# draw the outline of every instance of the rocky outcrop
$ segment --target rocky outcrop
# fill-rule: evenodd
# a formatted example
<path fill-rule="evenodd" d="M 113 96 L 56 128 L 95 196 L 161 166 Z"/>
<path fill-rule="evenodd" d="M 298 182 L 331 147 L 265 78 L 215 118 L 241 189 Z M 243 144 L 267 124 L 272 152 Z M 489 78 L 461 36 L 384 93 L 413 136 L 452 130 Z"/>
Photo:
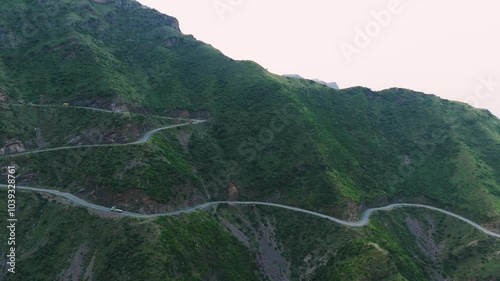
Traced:
<path fill-rule="evenodd" d="M 2 148 L 0 148 L 0 155 L 5 155 L 19 153 L 23 152 L 26 150 L 24 145 L 21 141 L 17 140 L 10 140 L 9 142 L 8 140 Z"/>
<path fill-rule="evenodd" d="M 238 191 L 236 187 L 233 182 L 229 182 L 227 185 L 228 200 L 230 201 L 234 201 L 238 199 Z"/>
<path fill-rule="evenodd" d="M 179 24 L 179 21 L 175 18 L 167 15 L 156 13 L 155 13 L 153 17 L 155 18 L 153 20 L 158 24 L 165 24 L 180 32 L 181 32 Z"/>
<path fill-rule="evenodd" d="M 184 152 L 188 153 L 189 151 L 189 141 L 191 137 L 191 132 L 179 130 L 178 132 L 177 130 L 176 137 L 177 139 L 181 145 L 184 151 Z"/>
<path fill-rule="evenodd" d="M 0 93 L 0 103 L 4 103 L 7 102 L 7 95 L 1 92 Z"/>
<path fill-rule="evenodd" d="M 95 262 L 96 256 L 97 255 L 94 255 L 91 260 L 86 270 L 84 275 L 83 280 L 89 281 L 93 281 L 93 270 Z"/>
<path fill-rule="evenodd" d="M 343 214 L 343 218 L 350 221 L 357 221 L 360 216 L 362 210 L 362 206 L 356 203 L 356 202 L 349 199 L 346 199 L 345 202 L 345 211 Z"/>
<path fill-rule="evenodd" d="M 207 111 L 201 111 L 191 112 L 187 110 L 183 110 L 179 109 L 177 110 L 166 111 L 165 110 L 164 115 L 176 118 L 196 119 L 205 120 L 209 120 L 211 117 L 209 112 Z"/>
<path fill-rule="evenodd" d="M 326 82 L 322 80 L 317 79 L 313 79 L 311 80 L 321 84 L 325 85 L 331 88 L 339 90 L 340 89 L 337 83 L 335 82 Z M 297 74 L 285 74 L 284 77 L 295 78 L 306 80 L 309 80 Z"/>
<path fill-rule="evenodd" d="M 248 209 L 245 211 L 237 211 L 237 221 L 233 221 L 225 217 L 220 217 L 223 225 L 240 241 L 255 252 L 255 258 L 259 266 L 262 273 L 266 276 L 268 280 L 290 280 L 291 272 L 290 264 L 283 253 L 283 248 L 276 238 L 276 233 L 275 224 L 266 216 L 262 216 L 257 210 Z M 255 218 L 257 223 L 252 223 L 248 215 L 248 210 L 255 213 L 251 216 Z"/>
<path fill-rule="evenodd" d="M 42 134 L 42 132 L 40 128 L 35 128 L 36 138 L 36 144 L 38 148 L 42 148 L 48 145 L 45 139 Z"/>
<path fill-rule="evenodd" d="M 165 44 L 166 47 L 170 47 L 178 45 L 182 43 L 183 42 L 183 38 L 181 37 L 170 37 L 166 39 Z"/>
<path fill-rule="evenodd" d="M 113 102 L 111 105 L 111 111 L 116 112 L 129 112 L 128 106 L 124 103 L 118 102 Z"/>
<path fill-rule="evenodd" d="M 60 280 L 63 281 L 77 281 L 81 279 L 81 276 L 83 271 L 83 267 L 85 256 L 88 252 L 90 248 L 90 245 L 88 241 L 85 241 L 77 250 L 76 252 L 71 259 L 71 262 L 69 268 L 62 272 L 60 276 Z"/>

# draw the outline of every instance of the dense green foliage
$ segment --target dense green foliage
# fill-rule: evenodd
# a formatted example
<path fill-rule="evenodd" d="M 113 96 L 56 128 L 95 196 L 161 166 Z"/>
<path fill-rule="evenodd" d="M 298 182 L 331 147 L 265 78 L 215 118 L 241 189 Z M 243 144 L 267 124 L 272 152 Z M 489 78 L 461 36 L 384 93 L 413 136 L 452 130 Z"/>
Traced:
<path fill-rule="evenodd" d="M 17 99 L 38 103 L 68 103 L 109 108 L 112 103 L 125 104 L 133 110 L 170 115 L 183 110 L 194 114 L 207 111 L 211 118 L 209 125 L 193 132 L 189 145 L 189 154 L 181 158 L 198 171 L 198 182 L 215 197 L 224 197 L 227 182 L 234 182 L 242 198 L 266 198 L 280 195 L 282 201 L 307 208 L 343 215 L 346 205 L 377 202 L 381 198 L 420 198 L 437 205 L 446 206 L 477 220 L 498 223 L 500 215 L 499 183 L 500 121 L 489 113 L 427 95 L 399 89 L 393 89 L 376 93 L 362 87 L 337 91 L 311 81 L 275 76 L 254 63 L 233 61 L 211 47 L 179 32 L 177 21 L 132 1 L 33 1 L 6 1 L 2 8 L 8 16 L 1 20 L 1 27 L 7 31 L 0 57 L 4 80 L 0 80 L 0 87 L 14 103 Z M 15 24 L 19 18 L 30 23 L 24 27 Z M 50 185 L 54 182 L 41 180 L 42 185 Z M 105 162 L 93 168 L 101 171 Z M 465 169 L 470 175 L 463 176 Z"/>
<path fill-rule="evenodd" d="M 46 148 L 51 148 L 81 144 L 103 144 L 124 143 L 136 141 L 145 131 L 179 122 L 179 121 L 137 114 L 103 112 L 78 108 L 72 108 L 60 106 L 31 106 L 2 106 L 0 117 L 4 126 L 0 129 L 0 145 L 2 146 L 8 141 L 16 140 L 21 141 L 27 150 Z"/>
<path fill-rule="evenodd" d="M 228 198 L 228 186 L 233 185 L 240 200 L 268 200 L 350 218 L 356 217 L 363 207 L 399 201 L 427 203 L 448 209 L 495 229 L 500 229 L 500 121 L 488 112 L 432 96 L 401 89 L 391 89 L 379 92 L 359 87 L 338 91 L 312 81 L 275 76 L 253 62 L 232 60 L 210 46 L 180 32 L 177 21 L 131 0 L 94 1 L 90 0 L 4 0 L 0 9 L 0 94 L 7 99 L 1 106 L 0 143 L 14 139 L 22 141 L 29 148 L 40 147 L 38 127 L 48 147 L 56 147 L 96 129 L 103 135 L 117 131 L 123 132 L 125 139 L 133 139 L 137 132 L 164 124 L 165 120 L 146 116 L 156 115 L 210 118 L 209 122 L 158 133 L 146 144 L 117 147 L 83 148 L 14 157 L 0 157 L 0 166 L 18 165 L 18 183 L 34 186 L 59 188 L 104 204 L 119 204 L 123 194 L 136 201 L 124 205 L 129 209 L 149 210 L 151 202 L 164 204 L 160 208 L 178 208 L 203 201 Z M 381 220 L 392 226 L 389 230 L 378 221 L 364 233 L 344 233 L 342 243 L 327 245 L 337 249 L 339 259 L 330 259 L 314 278 L 365 279 L 369 276 L 398 280 L 425 279 L 432 270 L 423 262 L 410 261 L 421 257 L 408 231 L 397 226 L 405 215 L 391 215 Z M 184 240 L 161 250 L 163 261 L 176 266 L 176 279 L 195 269 L 187 280 L 206 277 L 213 263 L 202 264 L 195 254 L 219 248 L 218 237 L 211 236 L 210 241 Z M 496 274 L 499 269 L 484 260 L 486 244 L 480 244 L 474 254 L 466 256 L 465 240 L 447 237 L 457 244 L 439 264 L 443 267 L 435 270 L 450 276 Z M 288 232 L 300 226 L 290 218 L 277 228 L 289 260 L 296 265 L 315 244 L 310 241 L 301 242 Z M 137 115 L 122 115 L 60 107 L 46 108 L 21 105 L 26 103 L 60 105 L 65 102 L 75 105 L 110 109 L 114 106 L 125 106 Z M 167 227 L 183 233 L 195 231 L 185 220 L 158 220 L 162 240 L 171 240 Z M 343 232 L 338 228 L 312 222 L 302 232 L 312 237 L 324 232 Z M 190 217 L 204 234 L 219 233 L 204 215 Z M 484 273 L 467 271 L 466 266 L 454 268 L 451 264 L 458 260 L 470 262 L 471 269 L 481 263 Z M 54 270 L 39 268 L 28 274 L 54 274 L 64 267 L 62 257 Z M 128 272 L 110 270 L 106 280 L 128 276 Z M 250 274 L 252 269 L 225 272 L 227 280 L 236 280 L 235 273 Z M 227 269 L 227 256 L 214 256 L 214 262 Z M 200 252 L 186 248 L 191 241 L 204 245 Z M 133 227 L 138 222 L 127 221 L 115 228 Z M 377 244 L 391 254 L 388 258 L 370 243 Z M 369 274 L 360 272 L 360 264 L 374 269 Z M 137 258 L 124 250 L 123 262 Z M 239 249 L 228 246 L 225 250 L 233 257 Z M 108 241 L 98 232 L 90 240 Z M 183 261 L 174 261 L 169 255 L 173 252 Z M 102 266 L 112 266 L 109 255 Z M 72 229 L 76 227 L 64 224 L 56 227 Z M 145 252 L 149 244 L 136 245 Z M 238 256 L 239 262 L 249 257 Z M 300 274 L 292 269 L 295 278 Z"/>
<path fill-rule="evenodd" d="M 74 277 L 82 281 L 90 262 L 95 259 L 92 266 L 93 280 L 206 280 L 207 275 L 219 280 L 255 280 L 259 274 L 250 252 L 223 228 L 208 213 L 198 213 L 155 220 L 140 220 L 117 218 L 108 218 L 93 214 L 84 209 L 61 204 L 54 204 L 39 195 L 18 193 L 19 210 L 16 215 L 19 221 L 16 230 L 17 260 L 16 273 L 7 275 L 7 280 L 24 280 L 37 281 L 56 280 L 68 270 L 71 264 L 77 265 L 70 269 L 74 272 L 80 272 L 80 276 Z M 81 263 L 75 262 L 75 257 L 82 253 Z M 1 248 L 2 258 L 6 252 L 6 243 Z M 2 237 L 8 237 L 4 226 L 1 231 Z M 5 201 L 1 200 L 0 208 L 7 209 Z M 7 193 L 2 191 L 2 197 Z"/>
<path fill-rule="evenodd" d="M 290 263 L 290 280 L 424 280 L 446 278 L 453 280 L 487 280 L 500 274 L 498 250 L 500 246 L 500 240 L 485 235 L 474 228 L 442 214 L 425 210 L 410 208 L 377 213 L 372 217 L 370 225 L 362 228 L 349 228 L 320 218 L 270 207 L 233 207 L 225 208 L 219 207 L 217 214 L 234 225 L 252 240 L 259 239 L 252 236 L 252 228 L 259 231 L 260 239 L 266 236 L 264 243 L 275 240 L 280 247 L 283 255 Z M 275 228 L 270 239 L 263 233 L 262 225 Z"/>
<path fill-rule="evenodd" d="M 80 148 L 58 151 L 52 151 L 3 159 L 2 166 L 10 165 L 14 162 L 19 168 L 19 179 L 25 179 L 24 184 L 50 187 L 77 193 L 92 200 L 105 205 L 113 205 L 117 198 L 112 194 L 125 192 L 131 189 L 138 189 L 160 202 L 167 203 L 173 200 L 175 206 L 184 206 L 183 202 L 192 194 L 174 193 L 174 187 L 188 183 L 194 187 L 199 187 L 198 181 L 185 159 L 180 145 L 175 138 L 175 128 L 173 132 L 157 133 L 168 138 L 155 136 L 147 143 L 143 144 L 103 147 Z M 134 206 L 140 209 L 142 205 Z"/>

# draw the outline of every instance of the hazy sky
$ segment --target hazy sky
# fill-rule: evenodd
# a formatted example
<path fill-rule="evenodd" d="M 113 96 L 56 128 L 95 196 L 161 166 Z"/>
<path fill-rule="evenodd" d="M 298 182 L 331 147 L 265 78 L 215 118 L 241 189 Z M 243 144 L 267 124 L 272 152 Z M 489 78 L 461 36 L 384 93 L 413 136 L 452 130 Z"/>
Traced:
<path fill-rule="evenodd" d="M 230 57 L 237 59 L 253 60 L 275 74 L 299 74 L 307 78 L 318 78 L 329 82 L 334 81 L 342 88 L 361 85 L 377 90 L 393 87 L 401 87 L 435 94 L 444 98 L 467 102 L 477 107 L 487 108 L 500 117 L 500 15 L 500 0 L 461 1 L 443 0 L 436 1 L 426 0 L 314 0 L 310 1 L 282 0 L 138 0 L 143 4 L 179 19 L 182 31 L 210 44 Z"/>

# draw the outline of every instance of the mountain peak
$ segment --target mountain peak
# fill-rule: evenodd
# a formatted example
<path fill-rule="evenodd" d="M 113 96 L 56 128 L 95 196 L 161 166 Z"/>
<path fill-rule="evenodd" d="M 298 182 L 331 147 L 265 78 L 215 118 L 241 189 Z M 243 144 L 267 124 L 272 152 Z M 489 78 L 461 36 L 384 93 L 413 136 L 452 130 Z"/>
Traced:
<path fill-rule="evenodd" d="M 339 88 L 338 84 L 335 82 L 326 82 L 322 80 L 316 79 L 308 79 L 301 76 L 297 74 L 285 74 L 284 77 L 295 78 L 302 79 L 311 80 L 316 82 L 327 86 L 331 88 L 336 89 L 338 90 Z"/>

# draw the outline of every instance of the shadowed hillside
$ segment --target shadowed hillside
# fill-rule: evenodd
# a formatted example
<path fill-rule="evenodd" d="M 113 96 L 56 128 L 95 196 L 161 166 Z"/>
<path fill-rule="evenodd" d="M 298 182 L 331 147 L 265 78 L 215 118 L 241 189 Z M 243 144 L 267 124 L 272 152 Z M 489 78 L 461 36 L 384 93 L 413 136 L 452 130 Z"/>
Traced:
<path fill-rule="evenodd" d="M 177 20 L 129 0 L 102 1 L 70 0 L 5 0 L 1 7 L 0 30 L 0 148 L 22 144 L 25 148 L 54 147 L 64 145 L 78 137 L 82 140 L 73 144 L 94 143 L 88 139 L 88 132 L 97 130 L 101 139 L 97 143 L 126 142 L 136 139 L 142 132 L 169 122 L 156 116 L 208 119 L 206 123 L 182 127 L 156 134 L 147 142 L 138 146 L 82 148 L 16 156 L 0 156 L 0 166 L 16 165 L 18 173 L 18 184 L 64 190 L 96 203 L 142 212 L 156 212 L 175 209 L 215 200 L 257 200 L 286 204 L 354 220 L 367 208 L 396 202 L 423 203 L 450 210 L 479 223 L 493 231 L 500 232 L 500 121 L 489 112 L 433 96 L 404 89 L 392 89 L 376 92 L 361 87 L 337 90 L 313 81 L 273 75 L 253 62 L 232 60 L 209 45 L 181 33 Z M 388 244 L 382 247 L 388 252 L 387 263 L 396 265 L 379 274 L 377 279 L 410 280 L 413 273 L 424 281 L 431 272 L 450 276 L 466 269 L 449 266 L 454 258 L 435 259 L 436 269 L 419 260 L 418 246 L 405 247 L 419 239 L 403 233 L 395 221 L 408 222 L 404 231 L 418 231 L 410 227 L 418 224 L 410 216 L 391 214 L 380 218 L 367 230 L 337 250 L 343 262 L 330 262 L 331 252 L 326 253 L 317 280 L 341 278 L 370 279 L 359 275 L 362 269 L 350 264 L 368 264 L 375 270 L 374 261 L 361 258 L 367 247 L 376 254 L 378 248 L 369 246 L 367 238 L 385 235 Z M 296 244 L 282 235 L 277 241 L 284 247 L 294 281 L 301 279 L 293 266 L 300 266 L 295 256 L 305 259 L 310 243 Z M 474 269 L 491 257 L 478 250 L 468 262 Z M 191 253 L 191 243 L 187 237 L 171 255 Z M 137 114 L 90 112 L 74 106 L 90 107 Z M 484 277 L 499 272 L 496 266 L 485 266 L 483 272 L 470 275 Z M 187 272 L 202 265 L 182 263 L 175 272 Z M 435 228 L 448 227 L 460 230 L 463 226 L 446 221 Z M 44 109 L 28 104 L 59 105 L 65 103 L 70 106 Z M 208 215 L 201 213 L 192 214 L 196 225 Z M 200 268 L 200 275 L 185 280 L 210 280 Z M 456 238 L 457 249 L 470 242 Z M 217 237 L 201 242 L 217 246 Z M 403 269 L 397 263 L 411 265 L 414 269 Z M 0 178 L 7 178 L 6 169 L 1 169 Z M 452 239 L 441 232 L 440 240 Z M 256 250 L 255 244 L 249 243 L 249 251 Z M 92 241 L 106 238 L 95 234 Z M 241 218 L 234 223 L 239 227 L 243 226 Z M 133 222 L 119 222 L 124 228 Z M 254 273 L 253 263 L 246 272 Z M 458 253 L 450 249 L 449 254 L 455 257 Z M 102 264 L 109 264 L 110 259 L 102 259 Z M 52 280 L 34 276 L 34 280 Z M 313 260 L 320 253 L 311 252 Z M 305 279 L 314 280 L 312 273 Z"/>

